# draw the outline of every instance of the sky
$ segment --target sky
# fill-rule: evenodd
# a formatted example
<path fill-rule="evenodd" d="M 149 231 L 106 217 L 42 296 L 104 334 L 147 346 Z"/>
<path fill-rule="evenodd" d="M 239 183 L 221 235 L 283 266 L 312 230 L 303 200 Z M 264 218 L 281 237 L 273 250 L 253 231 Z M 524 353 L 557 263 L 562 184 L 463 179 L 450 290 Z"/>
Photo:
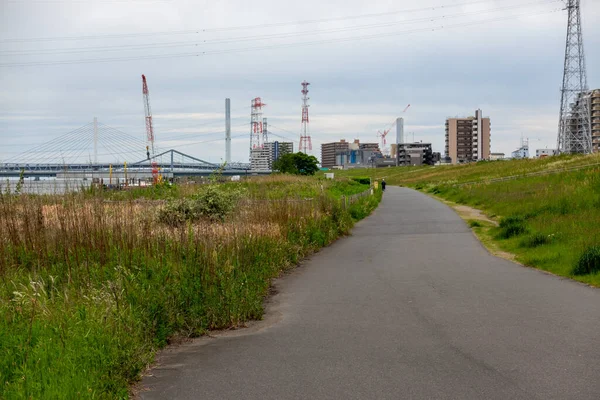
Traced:
<path fill-rule="evenodd" d="M 94 149 L 90 130 L 71 132 L 97 119 L 102 124 L 122 132 L 126 140 L 107 136 L 100 129 L 98 160 L 117 163 L 145 158 L 145 125 L 141 75 L 147 75 L 157 149 L 173 148 L 209 162 L 221 162 L 225 157 L 224 98 L 232 99 L 232 161 L 248 162 L 251 98 L 260 97 L 266 105 L 263 110 L 273 139 L 298 143 L 301 127 L 301 81 L 310 81 L 310 125 L 314 155 L 320 156 L 320 144 L 341 139 L 378 142 L 377 132 L 391 128 L 395 118 L 404 116 L 406 139 L 433 143 L 434 151 L 444 152 L 444 120 L 451 116 L 470 116 L 479 108 L 492 122 L 492 151 L 509 154 L 520 146 L 521 137 L 529 138 L 531 150 L 556 147 L 567 17 L 563 0 L 373 0 L 341 0 L 292 2 L 283 0 L 198 0 L 0 0 L 0 162 L 60 161 L 70 156 L 90 160 Z M 589 87 L 600 88 L 600 23 L 600 0 L 581 0 L 583 28 Z M 63 141 L 76 143 L 77 154 L 47 144 Z M 128 150 L 110 151 L 120 144 Z"/>

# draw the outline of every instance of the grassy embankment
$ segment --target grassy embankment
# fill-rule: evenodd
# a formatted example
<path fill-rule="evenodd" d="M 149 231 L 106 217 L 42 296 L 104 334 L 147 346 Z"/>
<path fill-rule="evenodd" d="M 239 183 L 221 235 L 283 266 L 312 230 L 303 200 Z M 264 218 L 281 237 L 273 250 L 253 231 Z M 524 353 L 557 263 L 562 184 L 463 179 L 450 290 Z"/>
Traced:
<path fill-rule="evenodd" d="M 251 319 L 261 319 L 263 302 L 272 279 L 307 255 L 348 232 L 354 220 L 370 213 L 378 204 L 382 194 L 365 197 L 345 208 L 339 198 L 363 192 L 369 187 L 357 183 L 279 176 L 218 185 L 165 187 L 116 193 L 85 193 L 55 196 L 0 195 L 0 398 L 128 398 L 128 386 L 151 361 L 156 350 L 168 344 L 173 335 L 198 336 L 209 330 L 238 326 Z"/>
<path fill-rule="evenodd" d="M 587 156 L 564 156 L 535 160 L 523 160 L 488 162 L 460 166 L 416 167 L 383 169 L 369 172 L 378 178 L 385 178 L 389 184 L 412 187 L 451 202 L 469 206 L 483 211 L 498 223 L 494 224 L 484 221 L 468 221 L 476 233 L 488 247 L 513 254 L 519 263 L 600 287 L 600 165 L 600 155 Z M 533 176 L 523 175 L 587 166 L 591 166 L 584 169 Z M 490 182 L 493 178 L 521 176 L 522 177 L 499 182 Z M 366 173 L 358 171 L 344 171 L 337 175 L 348 176 Z"/>

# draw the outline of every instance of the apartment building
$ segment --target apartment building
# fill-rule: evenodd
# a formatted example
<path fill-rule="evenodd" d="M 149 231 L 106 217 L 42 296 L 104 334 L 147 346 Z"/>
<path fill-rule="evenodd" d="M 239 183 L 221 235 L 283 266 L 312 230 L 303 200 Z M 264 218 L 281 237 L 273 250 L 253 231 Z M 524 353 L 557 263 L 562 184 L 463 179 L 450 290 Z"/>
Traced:
<path fill-rule="evenodd" d="M 252 171 L 259 171 L 264 172 L 273 170 L 273 163 L 283 155 L 289 153 L 293 153 L 293 142 L 280 142 L 276 141 L 274 142 L 266 142 L 262 148 L 253 149 L 251 152 L 250 162 Z"/>
<path fill-rule="evenodd" d="M 349 143 L 342 139 L 338 142 L 326 143 L 321 145 L 321 166 L 324 168 L 333 168 L 336 164 L 336 153 L 342 151 L 347 151 L 349 148 L 350 143 Z"/>
<path fill-rule="evenodd" d="M 279 159 L 282 156 L 286 154 L 293 153 L 293 142 L 282 142 L 277 141 L 273 142 L 265 143 L 265 147 L 269 152 L 269 166 L 272 170 L 273 163 Z"/>
<path fill-rule="evenodd" d="M 445 152 L 447 159 L 449 156 L 451 164 L 467 163 L 490 159 L 491 149 L 491 122 L 489 117 L 483 117 L 482 110 L 477 110 L 474 116 L 463 118 L 448 118 L 446 121 L 446 131 Z"/>
<path fill-rule="evenodd" d="M 251 150 L 250 157 L 250 167 L 251 171 L 258 172 L 266 172 L 271 171 L 269 159 L 269 149 L 264 147 L 258 147 Z"/>
<path fill-rule="evenodd" d="M 433 165 L 437 162 L 439 162 L 439 157 L 434 157 L 431 143 L 423 143 L 418 142 L 414 143 L 405 143 L 399 144 L 397 148 L 398 166 L 410 166 Z"/>

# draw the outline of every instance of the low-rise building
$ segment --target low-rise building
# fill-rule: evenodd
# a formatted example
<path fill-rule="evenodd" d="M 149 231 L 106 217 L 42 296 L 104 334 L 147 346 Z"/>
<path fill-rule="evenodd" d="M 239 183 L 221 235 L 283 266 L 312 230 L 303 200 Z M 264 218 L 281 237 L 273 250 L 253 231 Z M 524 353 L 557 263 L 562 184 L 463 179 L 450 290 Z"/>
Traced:
<path fill-rule="evenodd" d="M 536 157 L 539 158 L 543 158 L 553 156 L 558 154 L 558 151 L 555 149 L 537 149 L 536 152 Z"/>
<path fill-rule="evenodd" d="M 422 143 L 419 142 L 415 143 L 404 143 L 398 145 L 397 149 L 398 166 L 411 166 L 430 165 L 434 165 L 436 162 L 434 155 L 431 143 Z M 441 158 L 441 156 L 438 152 L 439 157 Z M 438 158 L 437 162 L 439 162 Z"/>
<path fill-rule="evenodd" d="M 349 168 L 360 168 L 373 167 L 377 158 L 383 158 L 378 143 L 362 143 L 357 139 L 350 143 L 343 140 L 339 142 L 328 143 L 322 145 L 322 153 L 321 166 L 324 168 L 333 168 L 337 167 L 346 169 Z"/>
<path fill-rule="evenodd" d="M 490 156 L 490 160 L 493 161 L 504 160 L 505 158 L 505 153 L 491 153 Z"/>
<path fill-rule="evenodd" d="M 521 140 L 521 147 L 511 153 L 511 158 L 516 159 L 525 159 L 530 157 L 529 148 L 529 140 L 522 137 Z"/>

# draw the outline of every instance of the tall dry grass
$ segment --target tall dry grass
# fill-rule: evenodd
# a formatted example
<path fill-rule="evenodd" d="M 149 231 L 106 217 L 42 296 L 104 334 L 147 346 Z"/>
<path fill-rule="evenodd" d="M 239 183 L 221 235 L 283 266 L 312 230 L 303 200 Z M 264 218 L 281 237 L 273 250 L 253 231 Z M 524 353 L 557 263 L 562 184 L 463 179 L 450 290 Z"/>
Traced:
<path fill-rule="evenodd" d="M 206 219 L 175 226 L 160 224 L 155 216 L 163 201 L 139 201 L 139 196 L 117 198 L 101 193 L 77 193 L 60 196 L 0 195 L 0 338 L 0 398 L 127 398 L 128 385 L 151 360 L 154 352 L 167 343 L 173 335 L 196 336 L 208 330 L 236 326 L 262 315 L 262 303 L 271 279 L 309 253 L 329 243 L 352 227 L 352 211 L 361 216 L 376 205 L 376 200 L 365 199 L 349 209 L 342 208 L 337 200 L 328 194 L 326 184 L 313 179 L 280 177 L 242 183 L 248 193 L 239 203 L 234 213 L 220 223 Z M 186 195 L 195 191 L 186 187 Z"/>

